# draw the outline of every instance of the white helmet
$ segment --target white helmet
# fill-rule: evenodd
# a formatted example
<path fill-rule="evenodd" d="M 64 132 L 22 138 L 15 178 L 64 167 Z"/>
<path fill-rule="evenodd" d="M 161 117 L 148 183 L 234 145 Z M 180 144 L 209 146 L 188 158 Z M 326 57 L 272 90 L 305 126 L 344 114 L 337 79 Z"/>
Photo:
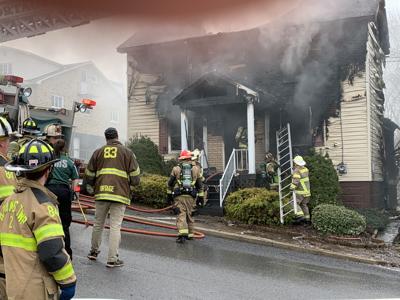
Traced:
<path fill-rule="evenodd" d="M 14 134 L 12 127 L 8 120 L 5 117 L 1 116 L 0 119 L 0 137 L 7 137 Z"/>
<path fill-rule="evenodd" d="M 191 160 L 198 160 L 199 158 L 201 153 L 200 150 L 196 149 L 192 151 L 192 156 Z"/>
<path fill-rule="evenodd" d="M 302 156 L 297 155 L 293 160 L 294 163 L 299 166 L 305 166 L 306 164 L 306 163 L 303 158 Z"/>
<path fill-rule="evenodd" d="M 49 137 L 61 137 L 63 136 L 62 132 L 62 128 L 61 125 L 57 124 L 50 124 L 46 126 L 44 130 L 44 134 Z"/>

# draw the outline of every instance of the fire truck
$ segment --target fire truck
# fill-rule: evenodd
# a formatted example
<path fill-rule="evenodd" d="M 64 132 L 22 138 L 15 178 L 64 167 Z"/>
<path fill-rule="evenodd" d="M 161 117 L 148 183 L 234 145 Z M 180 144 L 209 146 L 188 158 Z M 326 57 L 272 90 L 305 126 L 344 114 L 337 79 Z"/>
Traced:
<path fill-rule="evenodd" d="M 30 117 L 36 121 L 41 131 L 49 124 L 57 124 L 61 125 L 64 138 L 68 147 L 69 147 L 71 139 L 75 113 L 80 112 L 84 112 L 89 109 L 93 109 L 96 104 L 96 101 L 89 99 L 84 99 L 74 102 L 71 109 L 47 107 L 41 107 L 30 104 L 29 97 L 32 93 L 32 89 L 29 87 L 23 86 L 23 78 L 12 75 L 4 75 L 0 77 L 0 114 L 8 114 L 10 120 L 18 133 L 22 134 L 22 124 L 25 119 Z"/>

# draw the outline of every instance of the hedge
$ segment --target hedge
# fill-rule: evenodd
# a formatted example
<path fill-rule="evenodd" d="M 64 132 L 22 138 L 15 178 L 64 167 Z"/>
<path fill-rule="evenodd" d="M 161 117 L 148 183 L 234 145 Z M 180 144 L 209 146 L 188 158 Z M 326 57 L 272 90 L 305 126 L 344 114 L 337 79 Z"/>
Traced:
<path fill-rule="evenodd" d="M 273 191 L 269 191 L 264 188 L 246 188 L 232 193 L 225 199 L 225 214 L 228 219 L 236 220 L 248 224 L 267 225 L 280 224 L 279 205 L 279 194 Z M 293 220 L 293 216 L 289 215 L 285 220 L 285 223 L 289 223 Z"/>
<path fill-rule="evenodd" d="M 387 227 L 390 222 L 389 216 L 385 213 L 377 209 L 357 209 L 358 212 L 366 218 L 367 230 L 369 232 L 373 233 L 375 230 L 382 231 Z"/>
<path fill-rule="evenodd" d="M 141 203 L 157 208 L 165 207 L 166 205 L 165 201 L 166 197 L 166 193 L 168 177 L 157 175 L 142 175 L 140 185 L 135 187 L 133 191 L 133 197 L 131 201 Z"/>
<path fill-rule="evenodd" d="M 152 174 L 165 175 L 165 167 L 163 159 L 159 152 L 157 145 L 153 142 L 150 138 L 141 136 L 143 137 L 139 137 L 131 138 L 126 146 L 131 149 L 135 154 L 137 158 L 138 163 L 142 172 L 148 173 Z"/>
<path fill-rule="evenodd" d="M 340 187 L 337 173 L 334 167 L 332 162 L 328 156 L 323 156 L 319 154 L 313 153 L 311 155 L 303 157 L 307 163 L 307 167 L 310 172 L 310 177 L 311 197 L 309 207 L 311 210 L 315 207 L 321 204 L 338 204 L 338 196 L 340 192 Z"/>
<path fill-rule="evenodd" d="M 366 218 L 354 210 L 349 209 L 342 206 L 327 204 L 321 204 L 313 209 L 312 220 L 312 226 L 320 232 L 325 234 L 348 235 L 358 235 L 365 231 L 366 227 Z"/>

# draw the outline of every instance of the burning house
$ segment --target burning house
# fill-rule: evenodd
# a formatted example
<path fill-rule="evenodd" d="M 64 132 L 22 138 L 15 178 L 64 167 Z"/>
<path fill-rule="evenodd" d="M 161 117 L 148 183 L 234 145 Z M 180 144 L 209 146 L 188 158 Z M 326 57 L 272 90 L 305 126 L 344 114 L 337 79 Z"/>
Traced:
<path fill-rule="evenodd" d="M 384 101 L 382 73 L 389 47 L 385 5 L 384 0 L 352 0 L 324 1 L 306 0 L 300 9 L 291 11 L 286 16 L 260 27 L 244 31 L 209 34 L 200 31 L 188 33 L 166 29 L 137 32 L 117 49 L 122 53 L 128 53 L 128 136 L 143 135 L 150 137 L 159 147 L 161 153 L 166 155 L 182 148 L 203 148 L 207 158 L 207 166 L 223 173 L 234 148 L 239 148 L 238 136 L 244 134 L 248 149 L 248 169 L 250 174 L 255 173 L 258 165 L 263 161 L 266 152 L 276 153 L 276 131 L 287 123 L 291 125 L 294 152 L 302 154 L 313 148 L 329 155 L 338 169 L 342 190 L 342 200 L 348 205 L 356 207 L 384 207 L 385 174 L 384 167 L 384 151 L 385 147 L 383 119 Z"/>

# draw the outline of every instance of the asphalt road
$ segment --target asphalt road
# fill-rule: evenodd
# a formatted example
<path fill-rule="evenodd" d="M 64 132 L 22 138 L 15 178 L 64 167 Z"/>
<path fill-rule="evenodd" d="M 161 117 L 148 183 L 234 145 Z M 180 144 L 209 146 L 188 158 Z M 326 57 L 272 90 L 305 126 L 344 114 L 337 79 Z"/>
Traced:
<path fill-rule="evenodd" d="M 213 237 L 208 237 L 200 241 L 190 241 L 183 245 L 176 244 L 174 239 L 127 234 L 123 234 L 120 255 L 125 262 L 125 266 L 121 268 L 109 269 L 105 267 L 107 250 L 108 230 L 105 231 L 101 253 L 97 262 L 89 261 L 86 257 L 90 247 L 91 228 L 86 229 L 81 225 L 72 224 L 72 242 L 74 253 L 74 264 L 78 279 L 77 298 L 146 299 L 316 299 L 361 299 L 400 298 L 400 271 L 355 263 L 324 257 Z"/>

